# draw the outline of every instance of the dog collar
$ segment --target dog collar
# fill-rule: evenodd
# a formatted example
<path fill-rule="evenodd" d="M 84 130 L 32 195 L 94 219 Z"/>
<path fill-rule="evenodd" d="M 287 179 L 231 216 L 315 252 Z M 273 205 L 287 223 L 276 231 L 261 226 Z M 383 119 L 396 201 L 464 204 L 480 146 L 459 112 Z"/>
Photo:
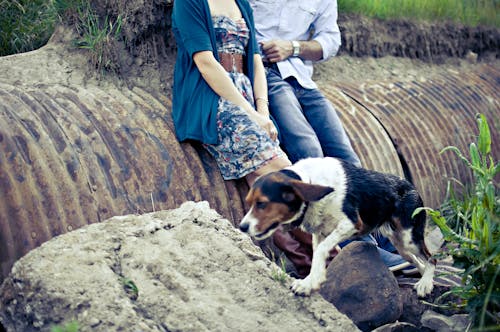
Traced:
<path fill-rule="evenodd" d="M 286 226 L 291 229 L 298 228 L 302 223 L 309 205 L 309 202 L 304 202 L 305 205 L 304 205 L 298 218 Z M 283 170 L 278 171 L 294 179 L 299 180 L 303 180 L 301 176 L 294 171 L 290 169 L 281 169 Z"/>
<path fill-rule="evenodd" d="M 292 228 L 296 228 L 300 226 L 301 225 L 303 221 L 307 210 L 309 205 L 309 202 L 304 202 L 305 205 L 304 206 L 300 215 L 298 219 L 295 220 L 290 224 Z"/>

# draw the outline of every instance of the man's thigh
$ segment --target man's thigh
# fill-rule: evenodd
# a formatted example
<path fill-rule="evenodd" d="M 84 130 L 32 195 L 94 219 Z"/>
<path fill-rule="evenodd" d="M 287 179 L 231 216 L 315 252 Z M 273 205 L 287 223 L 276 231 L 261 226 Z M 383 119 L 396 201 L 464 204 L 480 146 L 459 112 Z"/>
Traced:
<path fill-rule="evenodd" d="M 299 101 L 302 107 L 305 117 L 315 132 L 319 140 L 325 155 L 340 158 L 348 161 L 360 166 L 360 162 L 358 157 L 351 145 L 350 140 L 343 126 L 343 124 L 331 102 L 317 89 L 303 89 L 299 95 Z"/>
<path fill-rule="evenodd" d="M 292 162 L 308 157 L 322 157 L 323 155 L 320 144 L 315 132 L 304 115 L 302 108 L 295 94 L 295 89 L 287 82 L 281 79 L 278 73 L 268 72 L 267 78 L 268 80 L 269 102 L 269 106 L 271 114 L 276 122 L 280 133 L 280 140 L 283 146 Z"/>

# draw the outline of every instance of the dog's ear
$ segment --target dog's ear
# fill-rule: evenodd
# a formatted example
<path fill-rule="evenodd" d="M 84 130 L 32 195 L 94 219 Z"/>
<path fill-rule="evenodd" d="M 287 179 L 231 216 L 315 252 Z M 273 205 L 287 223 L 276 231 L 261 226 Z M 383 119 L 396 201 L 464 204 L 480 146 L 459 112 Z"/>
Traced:
<path fill-rule="evenodd" d="M 293 192 L 284 191 L 281 195 L 283 200 L 288 203 L 289 203 L 293 202 L 296 198 L 296 194 Z"/>
<path fill-rule="evenodd" d="M 326 186 L 311 184 L 296 180 L 292 180 L 290 183 L 294 189 L 297 195 L 305 201 L 317 201 L 334 191 L 334 188 Z"/>

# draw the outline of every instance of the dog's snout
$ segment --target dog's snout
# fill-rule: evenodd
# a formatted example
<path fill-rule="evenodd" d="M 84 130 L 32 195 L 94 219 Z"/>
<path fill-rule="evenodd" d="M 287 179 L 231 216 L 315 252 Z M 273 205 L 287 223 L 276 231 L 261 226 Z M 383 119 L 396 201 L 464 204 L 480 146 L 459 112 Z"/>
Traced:
<path fill-rule="evenodd" d="M 242 223 L 241 223 L 239 227 L 241 231 L 246 232 L 248 232 L 249 228 L 249 224 L 244 222 Z"/>

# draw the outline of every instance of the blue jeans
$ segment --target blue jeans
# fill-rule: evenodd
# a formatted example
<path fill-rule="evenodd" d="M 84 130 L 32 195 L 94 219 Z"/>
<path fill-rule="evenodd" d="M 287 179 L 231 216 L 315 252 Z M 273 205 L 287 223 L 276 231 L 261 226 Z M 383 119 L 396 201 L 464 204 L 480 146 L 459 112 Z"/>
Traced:
<path fill-rule="evenodd" d="M 283 80 L 279 72 L 273 68 L 267 68 L 267 78 L 270 110 L 279 130 L 279 139 L 284 149 L 292 162 L 308 157 L 321 157 L 325 156 L 336 157 L 360 166 L 360 161 L 353 149 L 339 117 L 332 105 L 318 89 L 303 89 L 294 78 Z"/>

